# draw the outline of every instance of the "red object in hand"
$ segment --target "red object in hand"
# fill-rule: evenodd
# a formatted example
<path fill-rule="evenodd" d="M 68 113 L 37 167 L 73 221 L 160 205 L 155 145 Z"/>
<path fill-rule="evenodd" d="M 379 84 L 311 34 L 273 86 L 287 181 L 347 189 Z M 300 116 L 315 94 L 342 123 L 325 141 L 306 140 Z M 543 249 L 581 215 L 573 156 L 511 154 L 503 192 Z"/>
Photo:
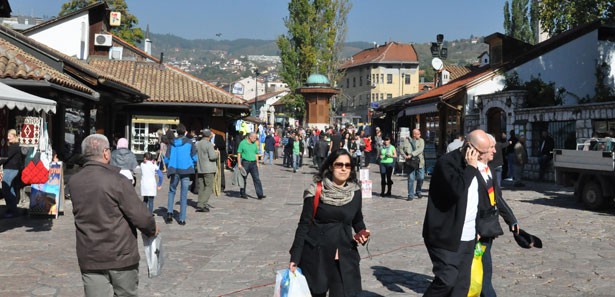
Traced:
<path fill-rule="evenodd" d="M 369 238 L 370 234 L 365 228 L 354 235 L 355 242 L 356 240 L 358 243 L 361 237 L 365 237 L 367 239 Z M 365 244 L 364 242 L 363 244 Z"/>

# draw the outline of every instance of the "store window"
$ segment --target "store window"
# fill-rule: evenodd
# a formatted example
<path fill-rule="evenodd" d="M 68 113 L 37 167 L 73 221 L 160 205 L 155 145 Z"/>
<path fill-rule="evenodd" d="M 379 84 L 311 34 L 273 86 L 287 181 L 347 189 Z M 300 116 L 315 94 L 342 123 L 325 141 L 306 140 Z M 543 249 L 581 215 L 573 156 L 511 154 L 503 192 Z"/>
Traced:
<path fill-rule="evenodd" d="M 81 109 L 68 107 L 65 113 L 65 125 L 64 146 L 62 149 L 64 159 L 68 161 L 81 155 L 81 145 L 84 138 L 88 135 L 92 133 L 92 131 L 86 131 L 85 122 L 85 112 Z M 95 127 L 95 112 L 89 114 L 91 127 Z"/>
<path fill-rule="evenodd" d="M 142 154 L 146 152 L 156 152 L 159 147 L 160 136 L 166 131 L 166 127 L 174 131 L 179 123 L 179 118 L 175 117 L 149 116 L 136 115 L 132 117 L 131 126 L 131 150 L 137 154 Z"/>

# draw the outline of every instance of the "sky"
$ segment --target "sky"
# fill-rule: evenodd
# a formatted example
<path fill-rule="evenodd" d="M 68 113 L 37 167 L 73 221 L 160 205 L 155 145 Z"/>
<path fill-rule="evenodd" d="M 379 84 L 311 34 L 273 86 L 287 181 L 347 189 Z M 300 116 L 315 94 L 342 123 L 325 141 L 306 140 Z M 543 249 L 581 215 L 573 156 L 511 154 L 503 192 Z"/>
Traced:
<path fill-rule="evenodd" d="M 359 41 L 383 43 L 389 41 L 420 43 L 435 41 L 436 34 L 444 34 L 445 40 L 452 40 L 477 36 L 486 36 L 496 32 L 503 32 L 503 9 L 505 0 L 350 0 L 352 8 L 347 18 L 347 42 Z M 233 40 L 243 38 L 271 40 L 287 32 L 283 21 L 288 15 L 288 0 L 177 0 L 173 1 L 151 0 L 127 0 L 129 11 L 139 19 L 138 26 L 144 29 L 148 24 L 152 33 L 172 34 L 189 39 L 222 39 Z M 68 0 L 9 0 L 14 15 L 25 15 L 41 17 L 49 17 L 57 15 L 61 7 Z M 218 32 L 223 35 L 217 37 Z"/>

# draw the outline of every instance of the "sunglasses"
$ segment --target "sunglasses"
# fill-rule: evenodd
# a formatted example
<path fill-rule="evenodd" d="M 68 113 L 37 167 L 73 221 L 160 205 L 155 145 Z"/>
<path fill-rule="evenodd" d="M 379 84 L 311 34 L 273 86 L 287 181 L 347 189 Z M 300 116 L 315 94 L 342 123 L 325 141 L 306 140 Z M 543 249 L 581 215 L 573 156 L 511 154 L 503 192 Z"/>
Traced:
<path fill-rule="evenodd" d="M 345 167 L 347 169 L 352 169 L 352 164 L 350 163 L 336 162 L 332 164 L 335 169 L 341 169 Z"/>

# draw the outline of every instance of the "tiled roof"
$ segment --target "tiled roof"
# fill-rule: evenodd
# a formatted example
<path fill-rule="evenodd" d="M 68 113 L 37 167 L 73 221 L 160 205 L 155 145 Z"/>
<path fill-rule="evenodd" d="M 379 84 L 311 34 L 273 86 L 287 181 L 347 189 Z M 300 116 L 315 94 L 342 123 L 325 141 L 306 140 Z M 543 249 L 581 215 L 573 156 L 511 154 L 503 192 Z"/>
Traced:
<path fill-rule="evenodd" d="M 24 79 L 27 80 L 46 81 L 91 95 L 97 94 L 90 88 L 67 75 L 56 70 L 42 61 L 29 54 L 2 38 L 0 38 L 0 78 Z"/>
<path fill-rule="evenodd" d="M 231 94 L 171 66 L 150 62 L 129 61 L 123 60 L 91 59 L 90 64 L 94 67 L 98 68 L 114 76 L 127 81 L 138 88 L 142 92 L 150 96 L 145 102 L 166 103 L 198 103 L 221 104 L 243 105 L 247 107 L 242 99 L 235 97 Z"/>
<path fill-rule="evenodd" d="M 478 83 L 484 79 L 493 75 L 498 71 L 487 67 L 481 69 L 474 72 L 469 73 L 459 78 L 439 87 L 433 89 L 429 91 L 417 96 L 411 101 L 414 102 L 430 98 L 438 97 L 442 97 L 442 99 L 447 99 L 453 96 L 459 92 L 457 91 L 463 90 Z"/>
<path fill-rule="evenodd" d="M 469 67 L 454 65 L 445 65 L 444 68 L 446 70 L 450 73 L 450 80 L 454 80 L 472 71 L 468 68 Z"/>
<path fill-rule="evenodd" d="M 0 31 L 1 31 L 19 40 L 40 51 L 64 61 L 66 64 L 75 68 L 79 71 L 84 72 L 88 75 L 94 77 L 97 81 L 93 84 L 98 84 L 99 79 L 113 82 L 126 88 L 133 92 L 138 93 L 137 88 L 123 80 L 117 78 L 89 65 L 85 62 L 74 57 L 69 56 L 29 37 L 11 29 L 0 25 Z M 66 67 L 64 71 L 69 71 Z M 76 72 L 72 74 L 78 75 Z"/>
<path fill-rule="evenodd" d="M 370 64 L 399 63 L 419 63 L 417 53 L 413 46 L 414 45 L 394 42 L 389 42 L 381 46 L 364 50 L 352 56 L 352 58 L 341 66 L 340 69 L 345 69 L 361 65 Z"/>

